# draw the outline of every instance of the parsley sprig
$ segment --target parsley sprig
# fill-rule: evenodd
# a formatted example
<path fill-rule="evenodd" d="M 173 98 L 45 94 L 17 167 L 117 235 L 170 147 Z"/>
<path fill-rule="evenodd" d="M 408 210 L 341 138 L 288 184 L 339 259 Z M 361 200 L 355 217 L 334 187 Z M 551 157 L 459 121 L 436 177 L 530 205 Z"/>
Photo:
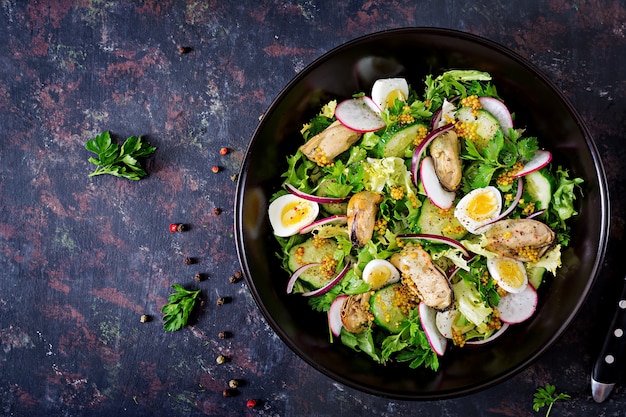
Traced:
<path fill-rule="evenodd" d="M 118 144 L 112 143 L 110 132 L 106 131 L 94 138 L 87 141 L 84 147 L 89 151 L 95 153 L 98 157 L 90 157 L 88 161 L 97 166 L 95 170 L 89 174 L 89 178 L 98 175 L 108 174 L 133 180 L 139 180 L 147 175 L 146 171 L 140 165 L 138 158 L 147 157 L 153 154 L 157 147 L 150 146 L 148 142 L 143 142 L 140 137 L 134 136 L 128 137 L 121 147 Z"/>
<path fill-rule="evenodd" d="M 161 311 L 163 313 L 164 327 L 165 331 L 176 331 L 186 326 L 190 314 L 194 307 L 201 290 L 187 290 L 178 284 L 173 284 L 172 288 L 176 291 L 169 296 L 168 303 L 164 305 Z"/>
<path fill-rule="evenodd" d="M 546 406 L 548 407 L 545 417 L 548 417 L 553 406 L 557 400 L 568 400 L 571 398 L 570 395 L 563 393 L 556 393 L 556 387 L 550 384 L 546 384 L 545 387 L 538 387 L 534 395 L 533 400 L 533 409 L 536 413 L 542 408 Z"/>

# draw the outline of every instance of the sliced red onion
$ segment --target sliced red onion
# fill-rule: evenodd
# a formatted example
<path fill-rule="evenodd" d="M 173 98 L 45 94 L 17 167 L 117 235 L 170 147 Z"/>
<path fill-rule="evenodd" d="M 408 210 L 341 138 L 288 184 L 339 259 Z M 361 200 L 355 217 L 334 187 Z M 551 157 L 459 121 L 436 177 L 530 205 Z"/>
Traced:
<path fill-rule="evenodd" d="M 532 219 L 537 217 L 544 213 L 546 210 L 547 209 L 542 209 L 530 214 L 532 215 L 527 216 L 527 219 Z"/>
<path fill-rule="evenodd" d="M 306 264 L 298 268 L 291 276 L 288 282 L 287 287 L 287 293 L 290 294 L 293 290 L 295 283 L 301 274 L 307 270 L 313 267 L 317 266 L 321 266 L 321 263 L 309 263 L 311 264 Z"/>
<path fill-rule="evenodd" d="M 401 239 L 411 239 L 426 240 L 437 243 L 444 243 L 462 251 L 463 255 L 466 257 L 470 257 L 469 251 L 458 241 L 449 237 L 431 234 L 401 234 L 396 236 Z"/>
<path fill-rule="evenodd" d="M 419 170 L 421 158 L 427 147 L 437 136 L 452 129 L 455 126 L 452 124 L 447 124 L 443 126 L 435 129 L 430 132 L 415 149 L 412 159 L 411 168 L 411 172 L 413 181 L 416 186 L 418 186 Z"/>
<path fill-rule="evenodd" d="M 341 281 L 341 280 L 346 274 L 350 268 L 351 264 L 348 261 L 341 272 L 326 285 L 318 289 L 311 291 L 303 293 L 302 296 L 307 297 L 319 296 L 324 294 L 331 290 L 335 285 Z"/>
<path fill-rule="evenodd" d="M 285 186 L 290 193 L 295 195 L 303 199 L 321 204 L 334 204 L 341 203 L 347 201 L 350 197 L 342 197 L 338 198 L 330 197 L 322 197 L 309 194 L 303 192 L 299 190 L 291 184 L 286 183 Z"/>
<path fill-rule="evenodd" d="M 544 167 L 550 163 L 552 158 L 551 152 L 544 150 L 537 150 L 531 160 L 527 162 L 521 170 L 515 174 L 515 177 L 519 177 L 524 176 L 540 169 Z"/>
<path fill-rule="evenodd" d="M 490 222 L 483 225 L 476 230 L 477 233 L 481 233 L 481 229 L 496 222 L 505 218 L 516 208 L 523 194 L 523 181 L 521 177 L 518 177 L 518 184 L 516 196 L 508 208 L 493 220 Z"/>
<path fill-rule="evenodd" d="M 442 110 L 443 109 L 439 108 L 433 114 L 431 122 L 431 130 L 434 130 L 438 125 L 441 120 L 442 116 Z"/>
<path fill-rule="evenodd" d="M 343 326 L 343 323 L 341 319 L 341 311 L 343 307 L 344 302 L 349 297 L 346 295 L 340 295 L 332 302 L 329 309 L 327 314 L 329 327 L 332 333 L 335 337 L 339 337 Z"/>
<path fill-rule="evenodd" d="M 335 223 L 344 224 L 342 223 L 347 223 L 347 215 L 336 215 L 328 217 L 313 222 L 299 230 L 299 234 L 305 234 L 310 232 L 316 228 L 325 225 Z"/>

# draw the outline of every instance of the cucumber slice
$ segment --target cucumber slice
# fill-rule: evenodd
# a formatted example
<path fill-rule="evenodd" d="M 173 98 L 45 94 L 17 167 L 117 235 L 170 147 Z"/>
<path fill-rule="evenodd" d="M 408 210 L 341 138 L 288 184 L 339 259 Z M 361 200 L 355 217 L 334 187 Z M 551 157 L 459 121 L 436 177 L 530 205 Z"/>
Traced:
<path fill-rule="evenodd" d="M 541 285 L 543 281 L 543 277 L 546 270 L 545 268 L 541 267 L 529 267 L 531 268 L 527 268 L 527 273 L 528 279 L 531 285 L 536 289 L 538 289 L 540 285 Z"/>
<path fill-rule="evenodd" d="M 488 143 L 496 134 L 500 129 L 500 125 L 496 117 L 484 109 L 480 109 L 475 111 L 470 107 L 461 107 L 456 113 L 456 119 L 464 123 L 477 123 L 476 133 L 478 137 L 475 142 L 476 146 L 479 150 L 485 147 Z"/>
<path fill-rule="evenodd" d="M 454 209 L 443 210 L 435 206 L 429 199 L 425 199 L 421 208 L 420 216 L 418 220 L 418 225 L 422 233 L 448 237 L 459 241 L 468 232 L 454 215 Z"/>
<path fill-rule="evenodd" d="M 524 176 L 525 184 L 525 191 L 528 193 L 532 200 L 539 204 L 535 209 L 547 209 L 551 200 L 553 191 L 552 180 L 546 170 L 539 170 Z"/>
<path fill-rule="evenodd" d="M 315 241 L 311 238 L 298 245 L 294 245 L 289 252 L 289 267 L 292 272 L 303 265 L 311 263 L 321 262 L 325 257 L 330 256 L 332 257 L 337 248 L 337 242 L 333 239 L 324 239 Z M 307 283 L 316 289 L 321 288 L 329 282 L 329 277 L 323 274 L 319 265 L 308 269 L 299 276 L 299 279 Z"/>
<path fill-rule="evenodd" d="M 420 123 L 415 123 L 408 126 L 402 125 L 395 126 L 394 128 L 390 129 L 383 134 L 380 140 L 382 147 L 382 153 L 383 157 L 404 157 L 407 150 L 412 151 L 416 146 L 412 143 L 421 129 L 427 129 L 427 125 Z"/>
<path fill-rule="evenodd" d="M 396 304 L 396 287 L 401 284 L 392 284 L 377 291 L 370 297 L 370 310 L 374 317 L 374 322 L 381 327 L 384 328 L 392 333 L 397 333 L 402 321 L 408 318 Z"/>

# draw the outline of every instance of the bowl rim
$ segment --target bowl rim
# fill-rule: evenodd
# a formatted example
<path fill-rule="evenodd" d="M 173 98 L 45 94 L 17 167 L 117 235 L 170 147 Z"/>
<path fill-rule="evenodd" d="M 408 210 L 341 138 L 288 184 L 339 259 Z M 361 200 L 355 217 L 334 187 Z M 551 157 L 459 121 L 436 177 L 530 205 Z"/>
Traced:
<path fill-rule="evenodd" d="M 432 400 L 453 398 L 475 393 L 497 385 L 519 373 L 535 362 L 549 350 L 568 330 L 578 315 L 600 273 L 607 249 L 610 224 L 610 204 L 609 193 L 605 170 L 599 153 L 591 133 L 580 114 L 558 86 L 547 77 L 544 72 L 526 58 L 499 43 L 478 35 L 456 29 L 417 26 L 388 29 L 359 36 L 332 48 L 315 59 L 293 77 L 280 91 L 272 101 L 263 114 L 271 114 L 292 88 L 310 73 L 335 56 L 361 43 L 366 43 L 381 37 L 405 34 L 424 34 L 456 38 L 478 44 L 508 57 L 534 75 L 553 92 L 557 95 L 583 136 L 594 164 L 601 210 L 599 244 L 595 253 L 594 262 L 582 296 L 578 300 L 574 308 L 560 327 L 561 331 L 552 335 L 542 347 L 519 364 L 495 376 L 484 383 L 458 390 L 433 393 L 398 394 L 363 386 L 321 365 L 310 358 L 292 341 L 269 314 L 261 301 L 261 297 L 252 280 L 244 248 L 244 238 L 242 230 L 243 216 L 240 209 L 245 189 L 248 168 L 251 161 L 250 150 L 254 145 L 255 139 L 265 126 L 266 118 L 262 118 L 255 129 L 248 143 L 239 173 L 234 204 L 234 226 L 237 255 L 250 291 L 264 318 L 283 343 L 289 347 L 296 355 L 325 376 L 356 390 L 381 397 L 402 400 Z"/>

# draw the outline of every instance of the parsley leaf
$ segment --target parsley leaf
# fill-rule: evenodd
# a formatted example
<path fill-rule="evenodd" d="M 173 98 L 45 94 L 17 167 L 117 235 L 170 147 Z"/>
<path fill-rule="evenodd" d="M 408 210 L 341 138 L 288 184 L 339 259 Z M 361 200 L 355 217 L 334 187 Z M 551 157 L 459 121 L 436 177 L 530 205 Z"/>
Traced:
<path fill-rule="evenodd" d="M 141 166 L 138 158 L 147 157 L 153 154 L 156 149 L 146 142 L 142 142 L 140 137 L 134 136 L 128 137 L 121 147 L 117 144 L 112 143 L 110 132 L 107 131 L 86 142 L 85 147 L 88 151 L 95 153 L 98 158 L 90 157 L 88 161 L 96 166 L 95 170 L 89 174 L 89 178 L 98 175 L 108 174 L 133 180 L 139 180 L 147 175 L 145 171 Z"/>
<path fill-rule="evenodd" d="M 173 283 L 172 288 L 176 291 L 169 296 L 168 303 L 163 306 L 161 312 L 163 313 L 164 327 L 165 331 L 176 331 L 186 326 L 189 318 L 189 316 L 194 307 L 201 290 L 187 290 L 180 285 Z"/>
<path fill-rule="evenodd" d="M 545 387 L 538 387 L 533 397 L 533 411 L 538 412 L 542 407 L 548 406 L 547 413 L 546 411 L 545 417 L 548 417 L 552 408 L 554 404 L 557 400 L 568 400 L 571 398 L 570 395 L 562 393 L 556 394 L 556 387 L 550 384 L 546 384 Z"/>

